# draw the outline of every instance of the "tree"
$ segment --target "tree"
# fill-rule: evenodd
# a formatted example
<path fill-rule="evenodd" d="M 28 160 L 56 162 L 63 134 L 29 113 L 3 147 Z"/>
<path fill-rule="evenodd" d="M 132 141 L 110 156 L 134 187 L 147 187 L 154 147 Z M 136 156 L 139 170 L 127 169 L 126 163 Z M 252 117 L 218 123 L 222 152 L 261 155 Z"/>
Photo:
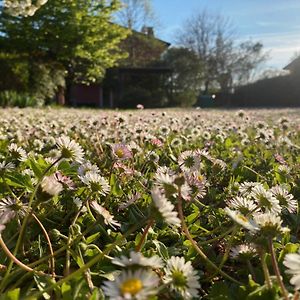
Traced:
<path fill-rule="evenodd" d="M 152 5 L 151 0 L 122 0 L 123 7 L 117 14 L 117 19 L 120 24 L 132 30 L 140 31 L 143 27 L 152 26 L 156 23 L 156 18 L 153 9 Z"/>
<path fill-rule="evenodd" d="M 25 17 L 29 16 L 33 16 L 38 9 L 43 5 L 47 3 L 48 0 L 35 0 L 33 1 L 29 0 L 25 1 L 19 0 L 4 0 L 4 7 L 7 13 L 13 16 L 25 16 Z"/>
<path fill-rule="evenodd" d="M 164 54 L 162 59 L 165 64 L 172 69 L 172 76 L 169 81 L 167 85 L 169 92 L 169 97 L 173 105 L 189 106 L 195 103 L 200 92 L 201 86 L 201 80 L 202 64 L 193 50 L 181 47 L 179 48 L 171 48 Z"/>
<path fill-rule="evenodd" d="M 0 16 L 0 50 L 7 53 L 12 53 L 21 57 L 29 62 L 30 70 L 30 77 L 33 78 L 37 75 L 33 72 L 36 68 L 36 64 L 44 66 L 38 70 L 52 69 L 55 65 L 56 69 L 64 72 L 67 82 L 75 82 L 84 83 L 99 82 L 103 78 L 106 69 L 116 65 L 119 60 L 126 57 L 126 53 L 119 48 L 119 44 L 127 35 L 127 30 L 111 22 L 112 15 L 119 7 L 119 2 L 116 0 L 109 1 L 105 0 L 98 1 L 92 0 L 51 0 L 44 5 L 31 17 L 17 16 L 17 17 L 9 15 L 2 8 Z M 47 70 L 47 74 L 56 74 L 54 72 Z M 59 89 L 63 92 L 63 86 Z"/>
<path fill-rule="evenodd" d="M 221 16 L 212 14 L 206 11 L 204 11 L 195 15 L 191 18 L 187 20 L 178 36 L 178 44 L 194 51 L 202 64 L 201 76 L 204 83 L 204 93 L 207 94 L 210 89 L 218 88 L 225 93 L 229 92 L 234 84 L 249 80 L 252 71 L 262 62 L 267 58 L 262 51 L 262 44 L 256 42 L 248 41 L 237 44 L 235 38 L 235 29 L 230 20 Z"/>

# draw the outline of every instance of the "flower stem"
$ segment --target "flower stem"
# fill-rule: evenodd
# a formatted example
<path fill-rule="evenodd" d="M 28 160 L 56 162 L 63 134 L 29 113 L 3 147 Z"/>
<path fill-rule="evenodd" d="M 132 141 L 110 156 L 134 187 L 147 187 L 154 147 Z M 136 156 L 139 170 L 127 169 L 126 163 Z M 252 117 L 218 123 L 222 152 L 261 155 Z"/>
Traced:
<path fill-rule="evenodd" d="M 187 238 L 191 243 L 194 248 L 197 252 L 202 258 L 205 262 L 219 273 L 226 278 L 239 285 L 243 284 L 242 283 L 238 281 L 223 271 L 218 268 L 218 266 L 213 263 L 199 247 L 194 239 L 192 238 L 184 219 L 183 211 L 182 206 L 182 201 L 180 191 L 179 194 L 178 205 L 177 203 L 179 217 L 181 221 L 182 227 L 182 229 L 185 234 Z"/>
<path fill-rule="evenodd" d="M 276 256 L 273 243 L 272 238 L 269 238 L 268 240 L 268 244 L 271 256 L 272 265 L 277 279 L 279 285 L 281 289 L 281 292 L 285 300 L 289 300 L 289 298 L 288 293 L 282 280 L 282 279 L 278 265 Z"/>
<path fill-rule="evenodd" d="M 32 216 L 36 221 L 41 228 L 49 246 L 49 248 L 51 256 L 50 262 L 51 268 L 52 277 L 55 278 L 55 262 L 53 250 L 52 246 L 51 241 L 47 232 L 47 231 L 36 215 L 33 213 L 32 212 Z"/>
<path fill-rule="evenodd" d="M 269 290 L 270 289 L 272 288 L 272 285 L 269 272 L 265 259 L 266 259 L 266 255 L 263 250 L 260 250 L 259 253 L 261 262 L 264 275 L 265 281 Z"/>
<path fill-rule="evenodd" d="M 137 230 L 139 226 L 133 226 L 132 228 L 127 231 L 124 235 L 109 246 L 101 253 L 98 254 L 94 257 L 88 262 L 84 265 L 75 271 L 71 273 L 67 276 L 56 282 L 50 286 L 46 287 L 44 290 L 37 292 L 32 295 L 32 298 L 37 299 L 43 295 L 43 293 L 48 292 L 63 284 L 65 282 L 67 282 L 72 279 L 85 272 L 94 265 L 98 262 L 105 256 L 109 254 L 115 247 L 123 243 L 124 239 Z M 137 225 L 142 225 L 144 224 L 143 220 L 142 223 Z"/>
<path fill-rule="evenodd" d="M 257 281 L 254 269 L 252 264 L 250 260 L 251 259 L 247 259 L 246 264 L 247 262 L 247 266 L 250 272 L 250 274 L 251 274 L 254 281 Z"/>
<path fill-rule="evenodd" d="M 62 158 L 63 157 L 59 157 L 58 159 L 53 162 L 50 166 L 46 168 L 42 175 L 39 179 L 31 196 L 28 203 L 28 209 L 30 209 L 39 187 L 44 177 L 53 166 L 59 162 Z M 29 218 L 31 215 L 31 213 L 28 213 L 24 218 L 23 222 L 22 223 L 19 235 L 16 244 L 15 248 L 12 254 L 15 257 L 21 245 L 25 231 L 26 226 Z M 0 287 L 0 295 L 5 287 L 5 285 L 7 280 L 12 269 L 13 264 L 14 260 L 11 260 L 7 268 L 7 270 L 1 282 Z"/>
<path fill-rule="evenodd" d="M 145 229 L 144 230 L 143 234 L 137 246 L 136 247 L 136 252 L 140 252 L 141 249 L 143 245 L 149 230 L 154 223 L 154 220 L 152 219 L 151 218 L 148 222 L 148 223 Z"/>
<path fill-rule="evenodd" d="M 40 271 L 37 271 L 29 267 L 16 258 L 10 251 L 7 247 L 5 243 L 2 238 L 1 233 L 0 235 L 0 245 L 5 253 L 11 260 L 12 261 L 18 265 L 19 267 L 28 272 L 32 272 L 41 275 L 48 275 Z"/>

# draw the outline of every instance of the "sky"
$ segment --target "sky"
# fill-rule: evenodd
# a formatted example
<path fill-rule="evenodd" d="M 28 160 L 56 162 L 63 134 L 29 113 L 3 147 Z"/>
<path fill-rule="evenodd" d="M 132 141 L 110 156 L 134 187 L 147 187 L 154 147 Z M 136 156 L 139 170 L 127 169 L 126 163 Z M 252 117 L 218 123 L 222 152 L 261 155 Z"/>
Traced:
<path fill-rule="evenodd" d="M 187 19 L 197 13 L 205 9 L 212 13 L 219 14 L 230 19 L 234 25 L 236 30 L 236 37 L 240 40 L 246 40 L 250 39 L 261 42 L 266 50 L 269 54 L 269 58 L 263 67 L 266 69 L 272 68 L 277 69 L 281 69 L 288 64 L 296 52 L 300 52 L 300 0 L 152 0 L 155 13 L 159 21 L 156 36 L 173 44 L 175 43 L 176 37 L 176 33 Z"/>

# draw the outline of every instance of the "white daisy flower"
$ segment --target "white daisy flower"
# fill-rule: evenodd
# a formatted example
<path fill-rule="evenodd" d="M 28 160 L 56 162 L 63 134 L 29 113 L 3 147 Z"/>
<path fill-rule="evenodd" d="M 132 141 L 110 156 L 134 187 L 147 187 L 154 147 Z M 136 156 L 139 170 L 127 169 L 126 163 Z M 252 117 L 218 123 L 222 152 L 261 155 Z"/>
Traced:
<path fill-rule="evenodd" d="M 25 161 L 27 159 L 27 155 L 25 150 L 21 147 L 14 143 L 13 143 L 9 145 L 8 149 L 10 153 L 13 158 L 18 160 L 21 161 Z"/>
<path fill-rule="evenodd" d="M 236 259 L 247 259 L 251 258 L 256 255 L 257 255 L 257 251 L 254 244 L 242 244 L 231 248 L 230 253 L 231 258 Z"/>
<path fill-rule="evenodd" d="M 151 297 L 156 295 L 159 281 L 158 277 L 155 273 L 151 271 L 147 271 L 143 269 L 139 269 L 135 271 L 130 270 L 121 272 L 121 274 L 113 281 L 105 281 L 102 287 L 105 295 L 111 300 L 128 300 L 132 299 L 139 300 L 147 300 Z"/>
<path fill-rule="evenodd" d="M 89 161 L 87 161 L 83 163 L 79 166 L 78 171 L 78 173 L 80 176 L 84 176 L 87 172 L 98 173 L 100 173 L 100 171 L 97 165 L 93 164 Z"/>
<path fill-rule="evenodd" d="M 81 199 L 79 197 L 75 197 L 74 199 L 73 197 L 73 201 L 79 211 L 80 209 L 83 213 L 87 212 L 87 208 L 86 207 L 83 203 Z"/>
<path fill-rule="evenodd" d="M 248 181 L 241 183 L 239 186 L 239 191 L 242 196 L 247 196 L 252 192 L 253 188 L 259 184 L 260 186 L 260 183 L 254 182 L 246 182 Z"/>
<path fill-rule="evenodd" d="M 284 233 L 289 230 L 288 228 L 284 227 L 282 227 L 282 219 L 277 215 L 273 213 L 269 212 L 266 213 L 254 214 L 254 220 L 258 227 L 262 235 L 267 236 L 276 236 L 277 234 Z"/>
<path fill-rule="evenodd" d="M 298 204 L 297 200 L 295 200 L 292 194 L 288 194 L 290 193 L 283 187 L 278 185 L 271 188 L 270 191 L 273 195 L 279 202 L 281 206 L 285 208 L 291 213 L 295 213 L 296 212 L 298 208 Z"/>
<path fill-rule="evenodd" d="M 154 178 L 157 184 L 162 186 L 167 185 L 173 185 L 174 183 L 175 176 L 173 175 L 167 174 L 169 173 L 156 172 Z"/>
<path fill-rule="evenodd" d="M 120 223 L 114 220 L 114 216 L 110 214 L 110 212 L 102 206 L 97 203 L 97 201 L 92 201 L 91 200 L 90 205 L 98 214 L 102 216 L 106 225 L 110 225 L 111 227 L 115 229 L 115 226 L 120 227 L 121 225 Z"/>
<path fill-rule="evenodd" d="M 207 182 L 205 176 L 202 175 L 198 172 L 195 172 L 191 173 L 185 173 L 184 176 L 188 184 L 191 188 L 192 195 L 196 198 L 198 199 L 202 199 L 205 196 L 206 192 L 206 188 Z"/>
<path fill-rule="evenodd" d="M 185 201 L 190 201 L 192 197 L 191 198 L 192 190 L 192 189 L 188 184 L 184 183 L 180 188 L 181 195 L 182 199 L 187 200 Z"/>
<path fill-rule="evenodd" d="M 278 172 L 283 175 L 286 176 L 290 174 L 291 169 L 286 165 L 282 165 L 278 166 Z"/>
<path fill-rule="evenodd" d="M 115 159 L 120 160 L 124 160 L 129 159 L 133 157 L 131 150 L 124 144 L 114 144 L 112 147 L 112 154 Z"/>
<path fill-rule="evenodd" d="M 140 252 L 137 252 L 131 251 L 129 257 L 129 258 L 123 255 L 119 258 L 114 258 L 112 261 L 113 264 L 123 267 L 134 266 L 149 267 L 155 269 L 157 269 L 163 267 L 163 262 L 161 258 L 156 255 L 153 256 L 148 258 L 143 256 Z"/>
<path fill-rule="evenodd" d="M 260 207 L 264 208 L 268 212 L 275 213 L 273 214 L 278 214 L 280 213 L 282 208 L 281 207 L 278 200 L 274 197 L 270 191 L 265 190 L 263 186 L 261 185 L 256 185 L 252 190 L 251 195 L 258 204 Z"/>
<path fill-rule="evenodd" d="M 191 299 L 195 297 L 199 297 L 197 289 L 201 288 L 200 287 L 199 280 L 197 273 L 193 268 L 190 261 L 186 262 L 183 257 L 176 257 L 172 256 L 168 261 L 165 269 L 165 273 L 164 282 L 170 285 L 171 289 L 180 294 L 183 299 Z"/>
<path fill-rule="evenodd" d="M 182 144 L 182 140 L 179 138 L 174 138 L 171 142 L 171 146 L 175 148 L 181 146 Z"/>
<path fill-rule="evenodd" d="M 188 172 L 192 172 L 199 171 L 200 165 L 200 157 L 193 151 L 184 151 L 179 155 L 178 160 L 179 167 L 180 167 L 182 171 Z"/>
<path fill-rule="evenodd" d="M 94 192 L 98 192 L 99 194 L 104 195 L 104 196 L 110 192 L 110 186 L 107 180 L 103 177 L 97 173 L 90 171 L 89 171 L 84 175 L 79 177 L 83 183 L 90 187 Z"/>
<path fill-rule="evenodd" d="M 228 216 L 232 218 L 235 222 L 241 225 L 245 228 L 251 231 L 255 231 L 258 230 L 258 227 L 253 220 L 249 218 L 237 211 L 229 209 L 227 206 L 225 209 L 224 209 Z"/>
<path fill-rule="evenodd" d="M 155 206 L 166 223 L 170 224 L 168 225 L 179 227 L 181 223 L 180 219 L 177 217 L 178 213 L 174 210 L 174 205 L 169 201 L 167 199 L 163 194 L 161 190 L 157 188 L 153 188 L 151 192 L 151 195 Z"/>
<path fill-rule="evenodd" d="M 0 164 L 0 174 L 6 171 L 10 171 L 14 169 L 15 167 L 15 165 L 14 164 L 10 162 L 6 163 L 7 162 L 3 161 Z"/>
<path fill-rule="evenodd" d="M 254 211 L 258 208 L 257 204 L 252 200 L 248 198 L 238 196 L 228 201 L 227 202 L 228 207 L 232 209 L 238 210 L 240 212 L 245 215 Z"/>
<path fill-rule="evenodd" d="M 62 157 L 67 159 L 71 159 L 79 163 L 81 163 L 83 160 L 84 152 L 82 148 L 78 143 L 73 140 L 72 140 L 67 136 L 62 136 L 58 138 L 56 142 L 57 146 L 60 151 L 61 158 Z"/>
<path fill-rule="evenodd" d="M 42 180 L 41 185 L 42 190 L 48 194 L 52 196 L 56 196 L 57 195 L 63 190 L 63 186 L 57 179 L 55 175 L 56 174 L 53 174 L 49 176 L 45 176 Z"/>
<path fill-rule="evenodd" d="M 300 288 L 300 254 L 298 253 L 290 253 L 286 255 L 283 262 L 283 264 L 289 269 L 285 272 L 292 275 L 292 278 L 290 279 L 290 283 L 295 286 L 295 289 L 299 290 Z"/>
<path fill-rule="evenodd" d="M 129 197 L 127 201 L 120 204 L 118 208 L 119 210 L 123 210 L 125 209 L 135 202 L 140 198 L 141 198 L 141 194 L 137 192 L 138 193 L 135 193 L 131 195 L 129 195 Z"/>
<path fill-rule="evenodd" d="M 27 205 L 25 205 L 21 202 L 15 199 L 8 198 L 4 198 L 0 200 L 0 224 L 3 225 L 7 224 L 9 222 L 18 215 L 18 216 L 23 217 L 24 217 L 28 208 Z"/>

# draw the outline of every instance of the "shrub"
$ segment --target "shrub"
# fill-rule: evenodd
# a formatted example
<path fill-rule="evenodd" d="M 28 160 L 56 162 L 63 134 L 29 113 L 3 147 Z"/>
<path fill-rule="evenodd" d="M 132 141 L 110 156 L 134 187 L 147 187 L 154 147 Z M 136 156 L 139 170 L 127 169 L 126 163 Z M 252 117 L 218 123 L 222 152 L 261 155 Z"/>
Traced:
<path fill-rule="evenodd" d="M 21 108 L 37 106 L 38 104 L 37 98 L 27 93 L 19 93 L 15 91 L 6 90 L 8 91 L 4 91 L 0 92 L 0 105 L 3 107 L 12 107 L 16 106 Z"/>

